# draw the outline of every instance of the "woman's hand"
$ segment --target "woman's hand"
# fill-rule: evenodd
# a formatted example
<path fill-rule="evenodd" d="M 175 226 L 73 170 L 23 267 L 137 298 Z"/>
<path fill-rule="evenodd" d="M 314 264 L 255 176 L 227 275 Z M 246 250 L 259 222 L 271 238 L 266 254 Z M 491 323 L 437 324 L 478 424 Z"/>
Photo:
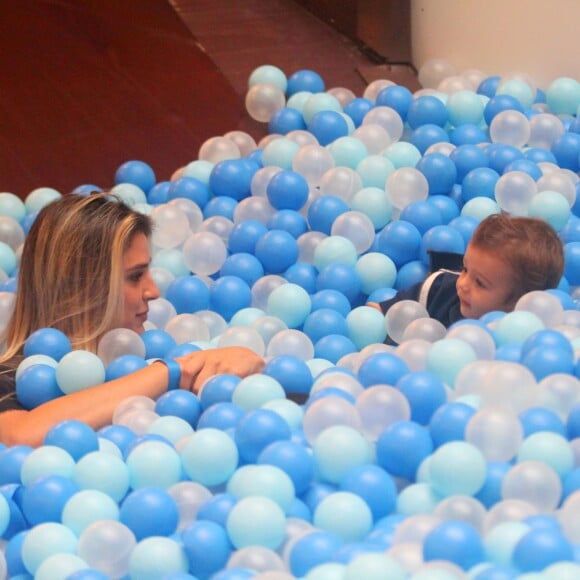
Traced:
<path fill-rule="evenodd" d="M 198 393 L 207 379 L 219 374 L 232 374 L 242 377 L 261 372 L 265 364 L 264 360 L 252 350 L 244 347 L 224 347 L 220 348 L 198 351 L 175 359 L 181 365 L 182 373 L 180 387 Z"/>

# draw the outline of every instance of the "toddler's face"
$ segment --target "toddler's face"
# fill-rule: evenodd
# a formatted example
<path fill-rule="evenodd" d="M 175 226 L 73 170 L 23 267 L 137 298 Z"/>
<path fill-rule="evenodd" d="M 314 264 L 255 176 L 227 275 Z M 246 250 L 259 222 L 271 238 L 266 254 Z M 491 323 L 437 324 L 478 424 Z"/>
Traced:
<path fill-rule="evenodd" d="M 464 257 L 464 267 L 456 285 L 460 303 L 461 314 L 467 318 L 478 318 L 491 311 L 511 311 L 515 305 L 516 299 L 514 297 L 515 277 L 509 266 L 497 255 L 469 244 Z"/>

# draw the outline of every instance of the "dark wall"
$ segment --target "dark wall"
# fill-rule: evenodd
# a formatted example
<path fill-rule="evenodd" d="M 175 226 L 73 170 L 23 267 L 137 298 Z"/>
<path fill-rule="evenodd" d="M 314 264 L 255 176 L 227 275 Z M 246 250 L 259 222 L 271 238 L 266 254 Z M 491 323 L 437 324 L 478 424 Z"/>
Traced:
<path fill-rule="evenodd" d="M 411 63 L 411 55 L 410 0 L 344 0 L 337 2 L 330 0 L 295 0 L 322 20 L 328 23 L 347 36 L 357 41 L 367 48 L 379 58 L 392 63 Z"/>

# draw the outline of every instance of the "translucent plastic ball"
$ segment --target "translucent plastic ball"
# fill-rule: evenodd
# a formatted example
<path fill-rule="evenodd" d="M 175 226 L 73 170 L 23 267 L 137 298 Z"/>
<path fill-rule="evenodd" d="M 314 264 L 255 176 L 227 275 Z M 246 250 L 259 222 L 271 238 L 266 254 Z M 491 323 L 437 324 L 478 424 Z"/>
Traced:
<path fill-rule="evenodd" d="M 132 355 L 143 358 L 145 357 L 145 345 L 139 334 L 127 328 L 118 328 L 109 331 L 103 335 L 99 342 L 97 349 L 97 354 L 104 364 L 108 365 L 114 360 L 124 355 Z"/>
<path fill-rule="evenodd" d="M 521 499 L 537 507 L 540 513 L 549 513 L 559 505 L 562 495 L 562 483 L 559 476 L 551 467 L 540 461 L 523 461 L 512 467 L 505 476 L 502 485 L 502 499 Z"/>
<path fill-rule="evenodd" d="M 361 425 L 361 419 L 356 407 L 341 397 L 330 396 L 317 400 L 309 405 L 304 414 L 303 421 L 303 425 L 304 435 L 311 444 L 314 443 L 320 434 L 327 429 L 333 426 L 346 426 L 353 430 L 359 429 Z"/>
<path fill-rule="evenodd" d="M 385 128 L 378 124 L 366 123 L 353 131 L 352 136 L 361 141 L 364 145 L 369 155 L 375 155 L 379 156 L 387 147 L 393 143 L 392 137 L 389 134 Z"/>
<path fill-rule="evenodd" d="M 327 148 L 317 144 L 312 144 L 300 148 L 294 157 L 292 164 L 293 170 L 303 176 L 309 185 L 318 185 L 323 175 L 329 170 L 335 166 L 334 160 Z"/>
<path fill-rule="evenodd" d="M 517 416 L 514 412 L 504 408 L 491 406 L 487 406 L 477 411 L 469 421 L 465 430 L 465 439 L 480 450 L 488 461 L 510 461 L 515 457 L 524 438 L 523 428 Z"/>
<path fill-rule="evenodd" d="M 376 106 L 367 113 L 363 120 L 363 125 L 377 125 L 381 127 L 386 131 L 390 138 L 392 143 L 398 142 L 401 138 L 403 134 L 404 124 L 399 114 L 393 108 L 386 106 Z"/>
<path fill-rule="evenodd" d="M 377 441 L 382 432 L 397 422 L 409 420 L 411 416 L 411 409 L 408 399 L 402 394 L 400 390 L 388 385 L 376 385 L 367 388 L 357 396 L 355 407 L 361 419 L 361 429 L 364 435 L 371 441 Z"/>
<path fill-rule="evenodd" d="M 511 171 L 501 176 L 497 181 L 495 187 L 495 198 L 502 210 L 517 216 L 527 216 L 530 204 L 533 198 L 537 193 L 537 185 L 534 179 L 529 175 L 521 171 Z"/>
<path fill-rule="evenodd" d="M 393 81 L 386 79 L 381 78 L 375 80 L 368 84 L 363 93 L 363 97 L 371 101 L 371 102 L 375 102 L 378 94 L 381 90 L 387 87 L 392 86 L 395 84 Z"/>
<path fill-rule="evenodd" d="M 410 202 L 427 199 L 429 190 L 429 185 L 427 180 L 423 174 L 413 167 L 403 167 L 396 170 L 388 177 L 386 188 L 389 199 L 395 208 L 403 210 Z"/>
<path fill-rule="evenodd" d="M 374 224 L 366 214 L 358 211 L 347 211 L 336 218 L 331 227 L 331 237 L 339 236 L 351 241 L 358 255 L 362 254 L 370 248 L 374 240 L 375 234 Z"/>
<path fill-rule="evenodd" d="M 385 323 L 388 336 L 396 343 L 402 342 L 404 333 L 407 326 L 415 320 L 422 318 L 426 318 L 429 316 L 425 307 L 418 302 L 410 300 L 402 300 L 391 307 L 385 316 Z"/>
<path fill-rule="evenodd" d="M 307 361 L 314 357 L 314 345 L 308 336 L 302 332 L 295 329 L 283 329 L 270 339 L 266 352 L 267 356 L 292 355 L 296 356 L 301 359 Z"/>
<path fill-rule="evenodd" d="M 526 116 L 521 112 L 514 110 L 506 110 L 497 114 L 491 122 L 489 129 L 492 142 L 515 146 L 520 148 L 527 144 L 531 134 L 530 123 Z"/>
<path fill-rule="evenodd" d="M 247 112 L 254 120 L 265 123 L 269 121 L 274 113 L 285 105 L 285 98 L 284 91 L 278 86 L 274 84 L 263 82 L 251 86 L 247 92 L 245 98 L 245 104 Z"/>
<path fill-rule="evenodd" d="M 227 256 L 227 250 L 223 241 L 217 234 L 210 232 L 198 232 L 190 235 L 186 240 L 183 246 L 183 257 L 186 264 L 190 271 L 199 275 L 210 275 L 218 272 L 223 265 Z"/>

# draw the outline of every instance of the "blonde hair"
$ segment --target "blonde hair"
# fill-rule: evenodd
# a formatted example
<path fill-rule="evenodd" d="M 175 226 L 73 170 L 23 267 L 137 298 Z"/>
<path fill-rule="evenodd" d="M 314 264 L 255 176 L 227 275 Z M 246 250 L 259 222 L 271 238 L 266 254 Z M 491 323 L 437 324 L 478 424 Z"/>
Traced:
<path fill-rule="evenodd" d="M 514 274 L 515 286 L 513 294 L 515 299 L 533 290 L 545 290 L 557 287 L 562 277 L 564 268 L 564 257 L 562 243 L 554 229 L 545 221 L 538 218 L 514 217 L 504 214 L 492 214 L 483 220 L 476 229 L 470 241 L 471 245 L 488 252 L 493 252 L 511 268 Z"/>
<path fill-rule="evenodd" d="M 37 329 L 48 327 L 59 329 L 69 337 L 74 348 L 95 351 L 100 337 L 109 330 L 116 327 L 122 318 L 124 304 L 123 295 L 123 255 L 137 232 L 151 236 L 151 223 L 149 218 L 107 194 L 96 194 L 88 196 L 67 195 L 43 208 L 35 220 L 25 241 L 18 278 L 18 290 L 13 314 L 5 333 L 5 350 L 0 361 L 5 364 L 19 354 L 28 336 Z"/>

